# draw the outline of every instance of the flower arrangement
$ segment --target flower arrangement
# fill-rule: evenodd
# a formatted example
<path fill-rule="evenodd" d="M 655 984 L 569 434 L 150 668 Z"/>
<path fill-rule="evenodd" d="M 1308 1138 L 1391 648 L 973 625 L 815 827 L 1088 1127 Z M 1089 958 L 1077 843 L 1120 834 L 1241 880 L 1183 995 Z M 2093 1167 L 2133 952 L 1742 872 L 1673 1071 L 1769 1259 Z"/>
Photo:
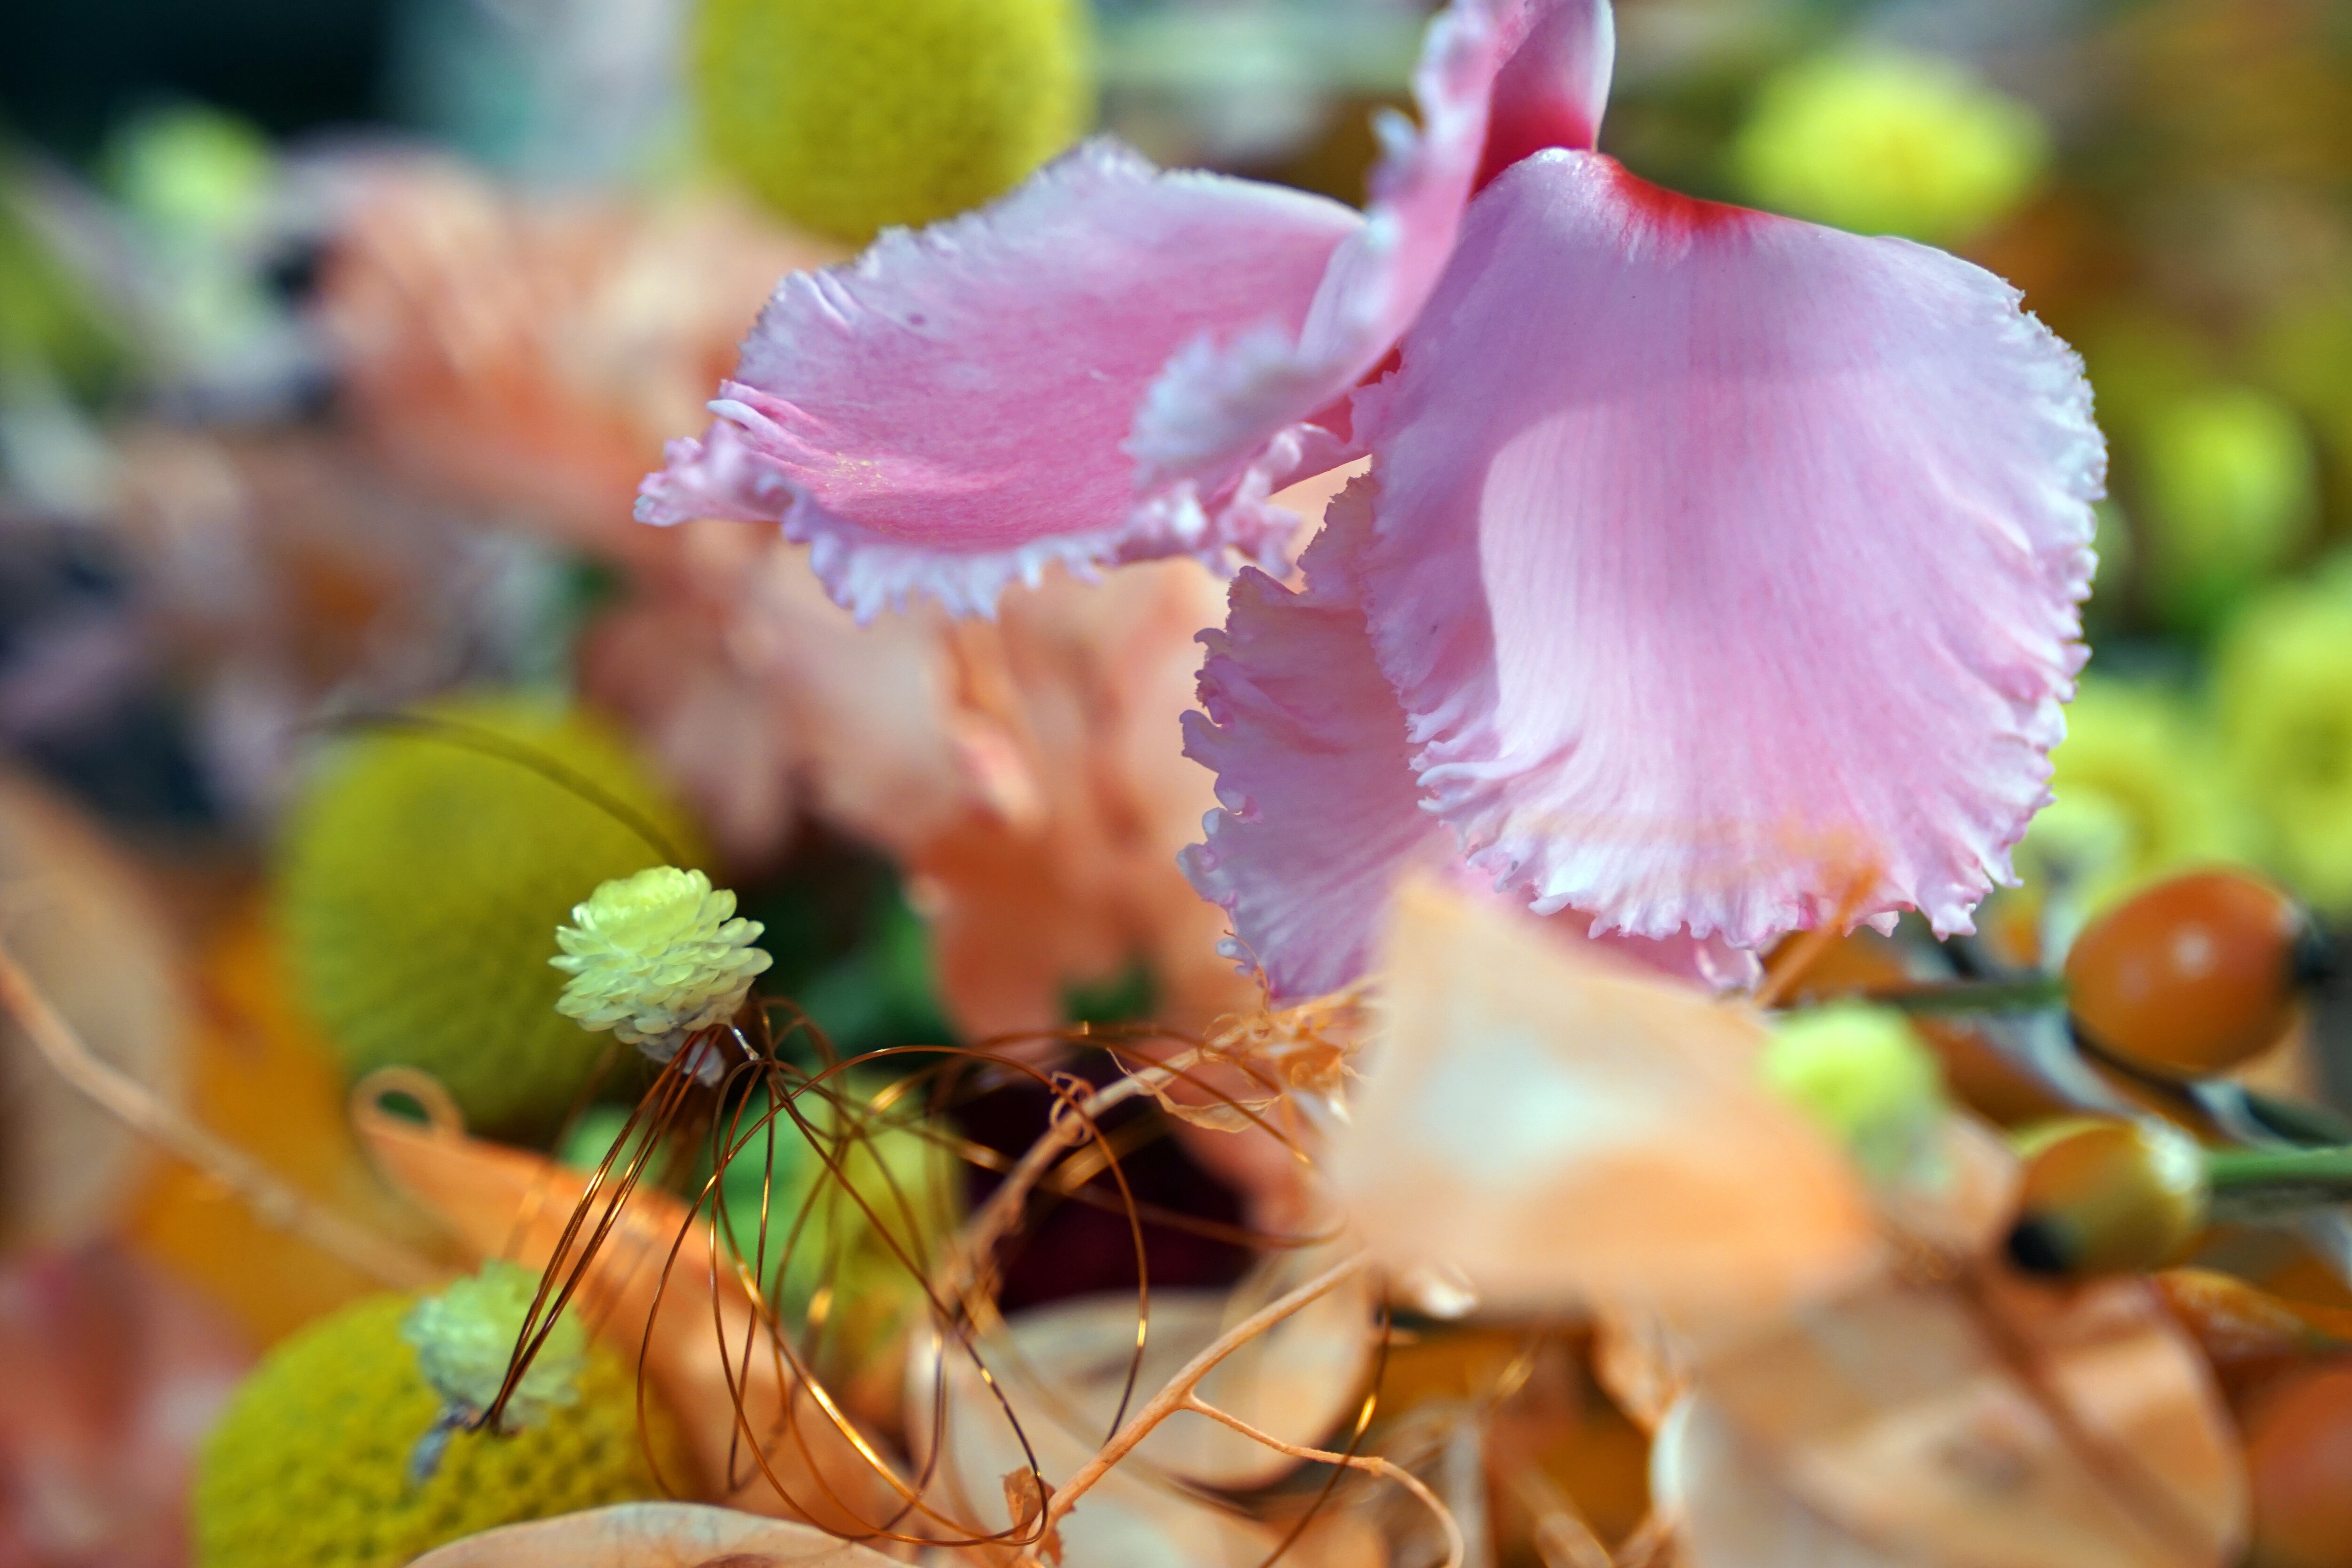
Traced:
<path fill-rule="evenodd" d="M 407 40 L 428 142 L 286 142 L 203 107 L 126 120 L 88 181 L 0 155 L 0 744 L 58 785 L 0 787 L 0 1074 L 21 1103 L 0 1167 L 0 1451 L 42 1484 L 0 1494 L 0 1558 L 134 1564 L 551 1563 L 1580 1568 L 2326 1568 L 2352 1560 L 2352 1129 L 2334 938 L 2352 902 L 2352 616 L 2342 543 L 2352 356 L 2341 114 L 2352 68 L 2320 6 L 1622 8 L 1604 1 L 693 0 L 677 6 L 477 7 Z"/>

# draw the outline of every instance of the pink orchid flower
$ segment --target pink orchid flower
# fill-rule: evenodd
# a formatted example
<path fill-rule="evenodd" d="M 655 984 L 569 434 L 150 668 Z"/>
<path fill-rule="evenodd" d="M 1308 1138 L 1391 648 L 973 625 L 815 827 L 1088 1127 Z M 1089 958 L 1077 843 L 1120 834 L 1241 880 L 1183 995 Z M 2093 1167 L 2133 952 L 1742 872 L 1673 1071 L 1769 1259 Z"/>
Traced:
<path fill-rule="evenodd" d="M 1218 774 L 1223 803 L 1185 866 L 1281 999 L 1333 990 L 1364 969 L 1388 892 L 1408 870 L 1450 867 L 1564 922 L 1728 959 L 1805 925 L 1921 910 L 1939 931 L 1963 931 L 2040 805 L 2074 674 L 2104 451 L 2078 362 L 1996 277 L 1941 252 L 1675 195 L 1594 152 L 1614 50 L 1606 0 L 1455 0 L 1433 24 L 1415 83 L 1421 127 L 1389 121 L 1367 213 L 1248 181 L 1159 170 L 1108 142 L 1081 147 L 985 211 L 883 239 L 850 268 L 786 279 L 758 325 L 703 440 L 677 442 L 638 503 L 651 522 L 712 514 L 780 521 L 836 598 L 864 616 L 915 593 L 984 614 L 1009 581 L 1171 553 L 1273 559 L 1286 528 L 1264 502 L 1271 489 L 1369 453 L 1371 472 L 1333 505 L 1297 591 L 1245 570 L 1211 647 L 1187 750 Z"/>

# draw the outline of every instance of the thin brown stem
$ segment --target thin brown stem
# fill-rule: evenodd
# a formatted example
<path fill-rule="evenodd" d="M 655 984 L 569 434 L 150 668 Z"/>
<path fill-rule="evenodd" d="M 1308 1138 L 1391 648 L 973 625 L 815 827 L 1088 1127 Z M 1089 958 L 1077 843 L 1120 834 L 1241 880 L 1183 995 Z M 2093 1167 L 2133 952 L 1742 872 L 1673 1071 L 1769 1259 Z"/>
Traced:
<path fill-rule="evenodd" d="M 1189 1393 L 1181 1397 L 1176 1408 L 1191 1411 L 1214 1419 L 1254 1441 L 1291 1458 L 1360 1469 L 1397 1482 L 1428 1508 L 1437 1521 L 1449 1544 L 1444 1568 L 1461 1568 L 1466 1555 L 1466 1544 L 1453 1511 L 1416 1476 L 1384 1458 L 1325 1450 L 1290 1443 L 1256 1427 L 1239 1417 Z"/>
<path fill-rule="evenodd" d="M 1092 1127 L 1104 1112 L 1125 1100 L 1164 1086 L 1201 1054 L 1194 1050 L 1184 1052 L 1159 1067 L 1126 1076 L 1069 1102 L 965 1226 L 942 1264 L 934 1295 L 943 1303 L 962 1298 L 984 1276 L 996 1247 L 1016 1224 L 1027 1198 L 1056 1159 L 1090 1135 Z"/>
<path fill-rule="evenodd" d="M 293 1235 L 385 1284 L 413 1289 L 435 1282 L 447 1273 L 422 1255 L 320 1205 L 265 1164 L 197 1124 L 142 1084 L 98 1056 L 52 1005 L 6 947 L 0 942 L 0 1006 L 16 1018 L 40 1054 L 68 1083 L 131 1129 L 235 1193 L 265 1223 Z"/>
<path fill-rule="evenodd" d="M 1199 1383 L 1229 1355 L 1275 1325 L 1364 1272 L 1371 1265 L 1368 1255 L 1357 1254 L 1293 1289 L 1234 1327 L 1195 1355 L 1052 1496 L 1043 1522 L 1046 1532 L 1095 1485 L 1170 1415 L 1185 1407 Z M 1448 1568 L 1458 1568 L 1458 1559 Z"/>

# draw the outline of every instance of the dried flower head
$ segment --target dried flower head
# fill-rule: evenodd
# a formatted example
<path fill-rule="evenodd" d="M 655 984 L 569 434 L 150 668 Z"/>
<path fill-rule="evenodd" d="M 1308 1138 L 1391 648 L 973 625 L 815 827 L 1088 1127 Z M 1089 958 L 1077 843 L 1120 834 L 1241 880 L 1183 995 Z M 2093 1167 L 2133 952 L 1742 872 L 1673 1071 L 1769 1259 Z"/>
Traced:
<path fill-rule="evenodd" d="M 1366 1026 L 1368 979 L 1293 1006 L 1275 1008 L 1263 998 L 1250 1012 L 1221 1017 L 1211 1026 L 1199 1052 L 1202 1064 L 1224 1064 L 1240 1069 L 1249 1082 L 1244 1089 L 1209 1104 L 1183 1103 L 1161 1092 L 1160 1101 L 1171 1113 L 1199 1125 L 1239 1131 L 1291 1093 L 1316 1100 L 1340 1119 L 1346 1120 L 1345 1090 Z"/>
<path fill-rule="evenodd" d="M 456 1281 L 438 1295 L 421 1299 L 401 1321 L 400 1336 L 415 1348 L 425 1379 L 446 1402 L 471 1412 L 486 1411 L 496 1400 L 536 1293 L 538 1276 L 510 1261 L 490 1260 L 475 1275 Z M 554 1322 L 505 1406 L 500 1426 L 509 1432 L 541 1425 L 550 1411 L 576 1405 L 588 1352 L 587 1334 L 576 1319 L 564 1317 Z"/>
<path fill-rule="evenodd" d="M 640 1046 L 658 1059 L 667 1059 L 693 1032 L 730 1017 L 744 1001 L 753 978 L 771 965 L 771 956 L 752 944 L 764 930 L 761 923 L 735 916 L 735 894 L 713 888 L 704 872 L 662 866 L 604 883 L 572 912 L 574 924 L 558 927 L 557 941 L 564 952 L 548 962 L 572 975 L 555 1006 L 589 1030 L 612 1030 L 621 1041 Z"/>

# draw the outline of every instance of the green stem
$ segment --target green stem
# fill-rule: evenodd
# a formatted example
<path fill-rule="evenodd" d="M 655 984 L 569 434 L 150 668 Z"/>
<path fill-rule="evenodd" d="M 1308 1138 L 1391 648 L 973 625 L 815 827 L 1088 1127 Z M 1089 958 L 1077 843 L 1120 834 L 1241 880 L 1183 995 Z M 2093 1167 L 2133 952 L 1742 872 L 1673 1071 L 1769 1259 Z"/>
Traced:
<path fill-rule="evenodd" d="M 1864 991 L 1860 999 L 1907 1013 L 1927 1015 L 1969 1012 L 2008 1012 L 2034 1011 L 2064 1004 L 2064 982 L 2058 976 L 2036 976 L 2021 980 L 1934 982 Z"/>
<path fill-rule="evenodd" d="M 2296 1149 L 2221 1149 L 2206 1151 L 2207 1176 L 2216 1195 L 2265 1188 L 2282 1188 L 2352 1199 L 2352 1146 Z"/>
<path fill-rule="evenodd" d="M 2250 1112 L 2284 1137 L 2307 1145 L 2352 1144 L 2352 1121 L 2329 1109 L 2296 1100 L 2281 1099 L 2252 1090 L 2243 1090 L 2243 1097 Z"/>

